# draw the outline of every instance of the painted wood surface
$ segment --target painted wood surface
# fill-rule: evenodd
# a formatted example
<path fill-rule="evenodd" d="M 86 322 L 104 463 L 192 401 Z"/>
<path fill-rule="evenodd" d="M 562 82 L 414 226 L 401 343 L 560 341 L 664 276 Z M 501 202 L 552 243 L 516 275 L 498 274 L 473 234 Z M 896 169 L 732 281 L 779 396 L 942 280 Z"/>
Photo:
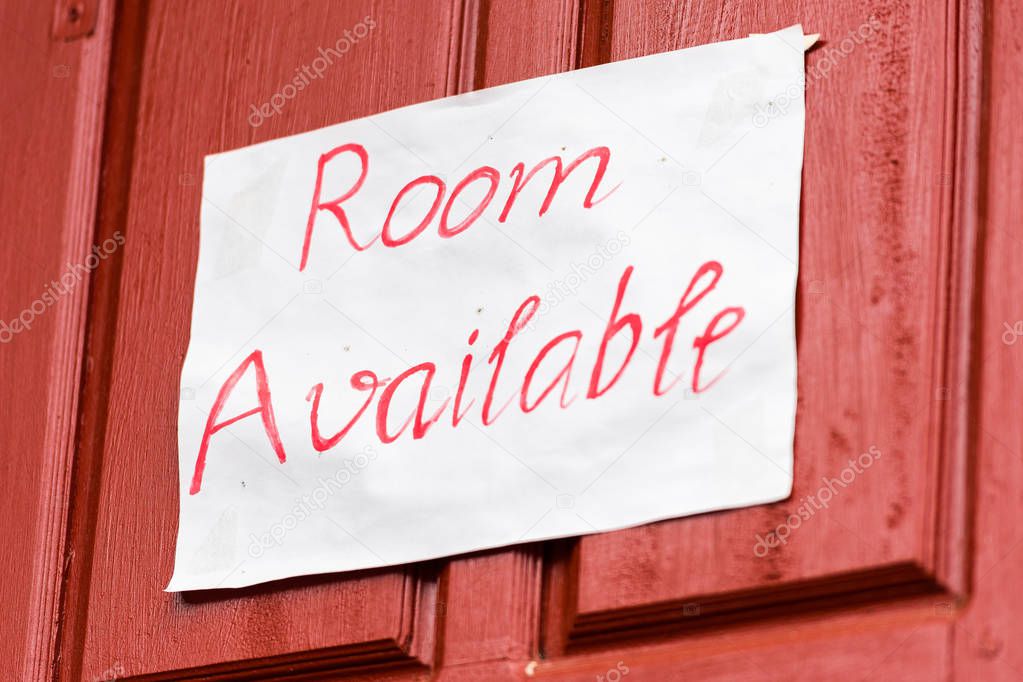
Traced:
<path fill-rule="evenodd" d="M 572 622 L 562 624 L 568 637 L 583 639 L 628 628 L 692 626 L 699 620 L 835 594 L 888 588 L 960 590 L 964 555 L 959 545 L 966 504 L 949 489 L 965 472 L 965 444 L 945 441 L 964 414 L 964 391 L 953 355 L 970 343 L 969 317 L 961 318 L 948 293 L 960 264 L 975 258 L 974 248 L 959 248 L 949 211 L 955 170 L 948 160 L 955 146 L 957 8 L 944 3 L 864 7 L 854 3 L 729 3 L 716 12 L 665 2 L 614 2 L 611 59 L 745 35 L 763 25 L 785 25 L 800 21 L 811 31 L 824 31 L 824 43 L 808 54 L 806 151 L 801 218 L 800 284 L 796 302 L 799 369 L 794 495 L 780 503 L 587 537 L 579 541 L 569 582 Z M 793 529 L 786 544 L 756 557 L 757 538 L 784 524 Z M 881 452 L 876 464 L 843 480 L 850 461 L 874 447 Z M 835 493 L 827 509 L 807 500 L 826 487 Z M 954 467 L 952 482 L 942 479 L 942 466 Z"/>
<path fill-rule="evenodd" d="M 4 3 L 0 9 L 0 72 L 5 91 L 0 101 L 0 137 L 5 151 L 0 156 L 0 230 L 4 247 L 0 251 L 0 317 L 6 329 L 21 316 L 28 328 L 0 333 L 0 483 L 0 514 L 3 544 L 0 554 L 0 599 L 4 605 L 0 636 L 0 676 L 4 679 L 43 679 L 51 674 L 59 623 L 62 574 L 68 549 L 65 544 L 69 499 L 73 493 L 72 467 L 79 400 L 79 376 L 87 361 L 82 352 L 90 279 L 83 271 L 94 242 L 95 191 L 100 168 L 100 141 L 105 100 L 109 31 L 96 21 L 97 3 L 81 3 L 83 11 L 71 14 L 61 3 Z M 73 281 L 52 283 L 73 270 Z M 93 33 L 93 40 L 74 40 L 82 32 Z M 96 269 L 109 269 L 107 261 Z"/>
<path fill-rule="evenodd" d="M 94 522 L 92 563 L 75 598 L 87 617 L 68 654 L 81 661 L 80 675 L 91 679 L 119 663 L 127 675 L 152 674 L 194 667 L 213 674 L 242 666 L 270 672 L 330 666 L 360 667 L 370 663 L 428 666 L 433 656 L 436 574 L 427 565 L 334 578 L 314 577 L 246 590 L 172 596 L 150 588 L 166 583 L 171 571 L 176 523 L 176 424 L 179 366 L 186 348 L 197 243 L 203 155 L 445 95 L 450 39 L 458 17 L 450 3 L 417 4 L 321 3 L 300 7 L 277 3 L 202 4 L 184 8 L 177 2 L 156 2 L 136 18 L 136 32 L 145 32 L 135 69 L 125 74 L 126 86 L 136 98 L 124 120 L 109 120 L 107 132 L 132 131 L 120 152 L 131 156 L 123 172 L 101 195 L 101 202 L 129 199 L 109 218 L 127 235 L 117 296 L 117 328 L 106 341 L 110 367 L 102 435 L 89 444 L 100 482 L 95 500 L 81 513 Z M 368 17 L 379 22 L 295 99 L 265 120 L 251 118 L 251 105 L 261 106 L 295 75 L 295 69 L 311 62 Z M 152 540 L 144 553 L 118 540 L 126 533 Z M 432 40 L 412 40 L 425 31 Z"/>
<path fill-rule="evenodd" d="M 977 86 L 983 90 L 985 109 L 981 134 L 983 172 L 979 186 L 982 242 L 980 309 L 974 331 L 979 341 L 971 359 L 977 371 L 972 436 L 975 452 L 970 483 L 972 519 L 970 594 L 968 603 L 954 624 L 954 641 L 949 656 L 956 664 L 956 679 L 1001 682 L 1023 679 L 1023 635 L 1019 615 L 1023 606 L 1023 530 L 1019 521 L 1023 512 L 1023 342 L 1023 279 L 1020 275 L 1023 253 L 1023 135 L 1019 121 L 1023 103 L 1023 8 L 1019 3 L 994 2 L 987 8 L 984 39 L 985 77 Z M 964 158 L 960 163 L 971 164 L 976 161 Z"/>
<path fill-rule="evenodd" d="M 1019 417 L 1023 368 L 1023 288 L 1015 270 L 1023 260 L 1021 92 L 1023 13 L 1014 4 L 961 0 L 906 2 L 587 0 L 475 0 L 176 3 L 32 3 L 0 9 L 9 96 L 2 105 L 6 139 L 15 142 L 2 159 L 5 250 L 0 253 L 4 320 L 17 316 L 68 263 L 83 262 L 92 246 L 121 232 L 126 244 L 0 351 L 0 422 L 9 454 L 0 466 L 8 492 L 0 501 L 7 536 L 0 593 L 13 616 L 1 624 L 4 679 L 178 679 L 501 679 L 770 680 L 781 679 L 1014 680 L 1023 677 L 1018 513 L 1023 509 L 1023 421 Z M 186 342 L 196 250 L 203 155 L 479 87 L 782 27 L 798 21 L 824 39 L 808 56 L 807 129 L 798 302 L 799 390 L 794 497 L 779 504 L 660 523 L 633 530 L 482 553 L 389 570 L 291 580 L 237 591 L 166 595 L 176 524 L 176 384 Z M 368 15 L 377 26 L 280 112 L 254 125 L 248 117 L 302 66 Z M 753 543 L 872 445 L 883 455 L 794 532 L 786 545 L 758 558 Z M 867 24 L 871 38 L 845 51 L 842 40 Z"/>

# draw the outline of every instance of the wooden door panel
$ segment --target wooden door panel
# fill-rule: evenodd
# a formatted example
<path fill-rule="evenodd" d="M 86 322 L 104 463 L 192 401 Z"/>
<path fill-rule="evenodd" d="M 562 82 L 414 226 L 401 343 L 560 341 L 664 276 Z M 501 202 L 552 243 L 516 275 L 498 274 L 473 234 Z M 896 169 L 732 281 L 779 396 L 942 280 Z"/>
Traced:
<path fill-rule="evenodd" d="M 581 4 L 576 0 L 529 0 L 525 2 L 489 2 L 485 1 L 465 3 L 478 8 L 478 35 L 474 53 L 476 55 L 472 89 L 490 87 L 564 71 L 575 67 L 578 19 Z"/>
<path fill-rule="evenodd" d="M 807 682 L 819 680 L 876 680 L 906 682 L 927 682 L 950 679 L 952 663 L 946 651 L 951 624 L 935 620 L 931 603 L 919 603 L 896 609 L 886 608 L 854 611 L 838 617 L 794 619 L 737 626 L 726 630 L 679 637 L 660 643 L 640 642 L 540 661 L 530 667 L 528 679 L 568 682 L 631 680 L 726 682 L 737 680 L 756 682 Z"/>
<path fill-rule="evenodd" d="M 788 2 L 692 2 L 617 0 L 606 9 L 605 51 L 613 60 L 726 39 L 801 21 L 808 32 L 822 32 L 824 42 L 807 56 L 807 120 L 801 220 L 801 262 L 797 297 L 798 401 L 793 495 L 781 503 L 660 523 L 560 544 L 560 561 L 549 569 L 547 652 L 554 653 L 613 637 L 713 622 L 730 613 L 770 610 L 828 595 L 908 594 L 961 588 L 964 497 L 952 488 L 965 482 L 965 448 L 957 439 L 965 417 L 966 375 L 958 360 L 969 342 L 969 318 L 951 298 L 961 276 L 969 277 L 973 254 L 952 227 L 953 170 L 950 160 L 956 138 L 958 3 L 880 3 L 871 10 L 858 3 Z M 756 540 L 788 521 L 791 531 L 784 545 L 759 550 Z M 847 476 L 848 460 L 875 449 L 881 456 Z M 826 486 L 832 490 L 827 508 L 806 499 Z M 722 421 L 721 437 L 749 440 Z M 863 43 L 847 42 L 859 33 Z"/>
<path fill-rule="evenodd" d="M 375 663 L 430 665 L 435 647 L 436 568 L 426 565 L 344 575 L 295 579 L 248 589 L 198 594 L 169 594 L 158 591 L 170 578 L 177 519 L 177 419 L 180 361 L 186 350 L 197 249 L 203 156 L 444 95 L 461 16 L 448 1 L 406 3 L 396 2 L 294 3 L 151 3 L 147 11 L 130 2 L 121 17 L 124 38 L 144 32 L 137 44 L 115 46 L 122 70 L 115 70 L 113 88 L 137 88 L 137 101 L 114 111 L 106 130 L 122 146 L 111 149 L 114 176 L 119 157 L 126 177 L 112 177 L 102 191 L 112 224 L 119 220 L 126 239 L 118 291 L 112 292 L 116 329 L 106 342 L 111 369 L 94 453 L 100 478 L 92 511 L 82 504 L 80 516 L 93 519 L 91 565 L 83 569 L 71 595 L 88 615 L 71 653 L 80 657 L 80 675 L 87 680 L 100 677 L 117 665 L 127 677 L 196 669 L 211 675 L 260 670 L 260 675 L 327 667 L 342 668 Z M 269 119 L 253 118 L 251 106 L 270 102 L 295 75 L 368 17 L 377 23 L 301 91 L 289 95 Z M 128 201 L 119 214 L 115 203 L 124 192 Z"/>
<path fill-rule="evenodd" d="M 983 84 L 989 98 L 984 142 L 989 152 L 985 180 L 980 187 L 984 212 L 983 313 L 978 320 L 979 347 L 975 354 L 979 367 L 976 422 L 976 483 L 970 603 L 955 623 L 950 656 L 956 663 L 956 680 L 982 680 L 986 682 L 1013 682 L 1023 678 L 1023 621 L 1019 618 L 1023 602 L 1023 535 L 1020 522 L 1023 499 L 1023 348 L 1020 344 L 1022 290 L 1019 269 L 1023 259 L 1023 192 L 1023 130 L 1018 123 L 1023 105 L 1023 50 L 1019 37 L 1023 31 L 1023 4 L 994 2 L 969 30 L 982 31 L 990 68 L 975 85 Z"/>
<path fill-rule="evenodd" d="M 439 608 L 443 618 L 441 679 L 450 681 L 504 679 L 522 674 L 522 661 L 535 655 L 540 627 L 543 551 L 541 542 L 517 547 L 475 553 L 451 559 L 444 570 Z M 579 4 L 576 0 L 534 0 L 522 3 L 465 1 L 464 31 L 455 94 L 574 68 L 579 58 L 578 34 Z"/>
<path fill-rule="evenodd" d="M 0 438 L 4 453 L 0 460 L 0 528 L 5 542 L 0 557 L 0 600 L 4 605 L 4 617 L 0 622 L 0 676 L 4 679 L 36 679 L 50 672 L 61 608 L 59 594 L 65 551 L 67 498 L 71 491 L 79 381 L 84 362 L 81 352 L 91 278 L 82 272 L 92 254 L 95 189 L 99 172 L 99 134 L 101 130 L 109 32 L 101 29 L 92 43 L 76 39 L 76 29 L 93 30 L 96 15 L 80 16 L 77 28 L 45 3 L 4 3 L 0 9 L 0 80 L 4 85 L 0 116 L 4 151 L 0 158 L 0 217 Z M 105 259 L 95 269 L 108 269 L 111 263 Z"/>
<path fill-rule="evenodd" d="M 127 240 L 115 264 L 95 275 L 70 526 L 61 675 L 68 680 L 119 676 L 256 678 L 366 672 L 407 679 L 441 671 L 443 680 L 549 677 L 585 680 L 616 667 L 616 651 L 629 651 L 633 679 L 710 679 L 849 676 L 856 651 L 881 648 L 903 623 L 881 619 L 885 632 L 852 634 L 877 602 L 911 603 L 933 616 L 933 596 L 965 593 L 966 458 L 964 432 L 974 226 L 959 219 L 968 169 L 954 162 L 975 153 L 962 139 L 965 59 L 958 32 L 967 10 L 974 21 L 979 10 L 966 0 L 927 3 L 722 0 L 472 0 L 178 3 L 164 0 L 118 5 L 97 225 L 99 240 L 120 229 Z M 481 553 L 395 569 L 295 579 L 243 589 L 174 595 L 156 591 L 170 576 L 177 519 L 176 433 L 180 363 L 186 348 L 197 246 L 202 156 L 446 95 L 575 68 L 780 28 L 799 21 L 826 41 L 808 55 L 807 126 L 797 318 L 799 393 L 793 497 L 785 502 L 649 525 L 631 530 Z M 879 661 L 878 673 L 904 679 L 945 677 L 947 627 L 911 617 L 904 655 Z M 753 551 L 757 537 L 780 525 L 852 459 L 874 447 L 882 456 L 761 559 Z M 252 123 L 251 113 L 367 15 L 377 26 L 270 116 Z M 867 24 L 871 38 L 844 53 L 842 41 Z M 724 422 L 720 438 L 744 438 Z M 866 609 L 835 621 L 833 610 Z M 734 656 L 741 647 L 760 648 L 754 655 Z M 811 75 L 833 57 L 826 76 Z"/>

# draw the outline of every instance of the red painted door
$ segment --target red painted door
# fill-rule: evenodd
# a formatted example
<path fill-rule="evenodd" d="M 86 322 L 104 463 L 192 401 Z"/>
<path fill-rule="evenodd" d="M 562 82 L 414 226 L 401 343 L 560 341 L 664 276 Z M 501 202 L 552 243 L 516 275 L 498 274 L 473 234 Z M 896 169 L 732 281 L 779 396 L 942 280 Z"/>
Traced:
<path fill-rule="evenodd" d="M 1022 593 L 1023 537 L 1012 518 L 1023 506 L 1019 377 L 1023 371 L 1023 305 L 1015 263 L 1022 262 L 1023 136 L 1017 122 L 1022 103 L 1019 7 L 980 0 L 878 1 L 756 0 L 353 0 L 345 2 L 59 2 L 0 9 L 5 83 L 3 178 L 2 319 L 10 322 L 28 308 L 32 323 L 0 345 L 0 417 L 8 450 L 0 465 L 8 493 L 0 498 L 9 541 L 0 593 L 9 607 L 0 658 L 11 679 L 531 679 L 580 680 L 1023 679 Z M 187 341 L 205 155 L 479 87 L 780 28 L 799 22 L 824 41 L 808 54 L 807 117 L 797 318 L 799 391 L 793 496 L 780 503 L 653 524 L 636 529 L 488 552 L 391 569 L 294 579 L 250 588 L 182 594 L 163 593 L 171 571 L 177 518 L 177 380 Z M 43 286 L 109 239 L 119 245 L 78 283 L 37 314 L 32 307 Z M 316 76 L 300 93 L 282 87 L 317 59 Z"/>

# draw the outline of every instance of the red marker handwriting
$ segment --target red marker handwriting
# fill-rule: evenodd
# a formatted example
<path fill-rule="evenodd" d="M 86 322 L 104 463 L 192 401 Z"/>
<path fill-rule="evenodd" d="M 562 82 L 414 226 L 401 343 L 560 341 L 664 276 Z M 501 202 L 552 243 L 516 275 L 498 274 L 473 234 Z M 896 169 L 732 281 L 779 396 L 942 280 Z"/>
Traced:
<path fill-rule="evenodd" d="M 356 238 L 343 204 L 359 200 L 358 195 L 370 173 L 370 155 L 362 145 L 349 143 L 333 149 L 319 157 L 311 204 L 306 222 L 299 269 L 304 270 L 308 264 L 314 231 L 321 213 L 326 211 L 341 230 L 348 244 L 357 251 L 364 251 L 379 239 L 385 247 L 395 248 L 405 245 L 421 235 L 441 211 L 437 231 L 441 238 L 452 238 L 469 229 L 487 209 L 498 192 L 502 174 L 492 166 L 481 166 L 466 174 L 448 196 L 446 183 L 435 175 L 424 175 L 413 179 L 404 185 L 390 203 L 377 234 L 363 243 Z M 537 214 L 544 216 L 568 177 L 585 164 L 593 169 L 593 178 L 582 203 L 583 208 L 589 209 L 608 198 L 620 185 L 615 186 L 595 198 L 610 161 L 610 149 L 602 146 L 589 149 L 566 165 L 559 155 L 541 160 L 526 173 L 525 163 L 519 162 L 508 173 L 515 179 L 497 221 L 506 221 L 521 192 L 542 171 L 551 166 L 553 174 L 549 188 Z M 433 196 L 430 206 L 414 227 L 403 234 L 394 234 L 393 220 L 404 200 L 416 190 L 421 188 Z M 345 158 L 359 162 L 357 176 L 345 180 L 334 198 L 324 200 L 324 179 L 327 166 Z M 487 192 L 463 219 L 452 226 L 452 210 L 464 190 L 475 183 L 486 184 Z"/>
<path fill-rule="evenodd" d="M 355 372 L 348 381 L 350 388 L 365 395 L 359 408 L 330 435 L 324 435 L 319 403 L 326 388 L 319 382 L 308 391 L 310 442 L 315 450 L 322 453 L 340 444 L 376 402 L 373 424 L 378 440 L 389 444 L 405 436 L 414 440 L 425 438 L 451 408 L 450 428 L 457 428 L 462 420 L 469 417 L 486 427 L 492 424 L 514 403 L 523 414 L 530 413 L 557 394 L 557 408 L 568 409 L 580 395 L 580 389 L 572 390 L 573 372 L 584 333 L 576 328 L 554 336 L 535 353 L 524 376 L 508 377 L 504 372 L 506 358 L 512 353 L 527 352 L 518 339 L 539 308 L 540 299 L 534 295 L 525 298 L 487 357 L 490 376 L 478 407 L 476 398 L 466 398 L 469 377 L 475 368 L 473 351 L 466 352 L 459 368 L 438 367 L 434 362 L 420 362 L 389 380 L 368 369 Z M 259 417 L 269 443 L 282 464 L 287 460 L 274 417 L 269 377 L 261 351 L 255 350 L 232 372 L 217 394 L 202 436 L 190 490 L 191 495 L 200 491 L 209 445 L 214 434 L 245 418 Z M 630 310 L 628 288 L 635 269 L 630 265 L 621 272 L 613 300 L 607 305 L 608 319 L 582 394 L 588 400 L 600 399 L 611 391 L 627 371 L 638 371 L 630 366 L 646 327 L 639 313 Z M 660 357 L 650 387 L 653 396 L 660 397 L 675 387 L 678 377 L 665 384 L 664 377 L 678 338 L 683 318 L 714 291 L 725 271 L 721 263 L 710 260 L 697 269 L 672 312 L 654 328 L 651 337 L 662 342 Z M 747 315 L 743 307 L 733 305 L 720 308 L 703 330 L 691 337 L 692 369 L 689 386 L 696 393 L 706 391 L 722 378 L 724 371 L 709 379 L 701 375 L 711 347 L 733 333 Z M 249 396 L 254 407 L 218 422 L 225 404 L 248 372 L 254 373 L 255 395 Z M 447 398 L 437 409 L 427 409 L 429 391 L 439 372 L 459 376 L 454 400 Z M 618 367 L 607 367 L 605 352 L 610 341 L 619 334 L 628 334 L 629 350 Z M 410 412 L 392 415 L 395 395 L 401 390 L 416 391 L 415 406 Z M 558 370 L 546 384 L 536 385 L 538 372 L 543 368 Z M 559 347 L 571 351 L 561 365 L 553 365 L 552 355 Z M 466 345 L 472 347 L 479 337 L 479 330 L 471 331 Z M 495 408 L 495 395 L 503 396 Z"/>

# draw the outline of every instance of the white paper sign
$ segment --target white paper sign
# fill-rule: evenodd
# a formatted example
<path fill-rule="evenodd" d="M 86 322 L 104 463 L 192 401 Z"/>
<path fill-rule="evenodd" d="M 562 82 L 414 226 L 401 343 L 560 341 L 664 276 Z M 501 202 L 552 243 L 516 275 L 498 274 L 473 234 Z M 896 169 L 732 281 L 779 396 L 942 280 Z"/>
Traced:
<path fill-rule="evenodd" d="M 609 64 L 447 98 L 207 157 L 190 346 L 182 373 L 179 419 L 180 521 L 171 591 L 240 586 L 293 576 L 394 565 L 517 543 L 617 529 L 671 517 L 781 500 L 790 494 L 795 400 L 794 300 L 804 120 L 802 29 L 781 32 Z"/>

